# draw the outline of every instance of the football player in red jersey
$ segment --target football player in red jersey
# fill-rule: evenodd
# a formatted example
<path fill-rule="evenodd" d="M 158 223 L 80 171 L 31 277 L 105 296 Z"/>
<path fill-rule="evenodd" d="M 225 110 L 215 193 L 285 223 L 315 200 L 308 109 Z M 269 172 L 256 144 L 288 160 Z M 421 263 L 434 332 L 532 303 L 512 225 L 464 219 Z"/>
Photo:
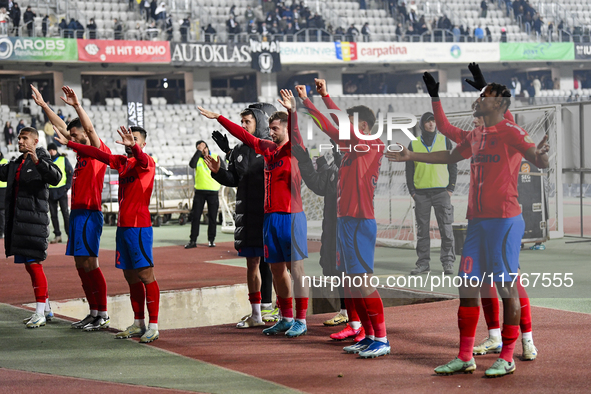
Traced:
<path fill-rule="evenodd" d="M 265 260 L 270 264 L 277 295 L 277 300 L 283 317 L 275 325 L 262 331 L 267 335 L 275 335 L 284 332 L 287 337 L 296 337 L 307 333 L 306 316 L 308 304 L 308 289 L 303 284 L 304 269 L 302 260 L 307 257 L 307 225 L 301 199 L 301 177 L 296 159 L 291 156 L 291 141 L 296 134 L 291 127 L 294 123 L 290 119 L 296 116 L 295 108 L 290 102 L 281 102 L 290 113 L 276 112 L 269 117 L 269 125 L 271 141 L 255 137 L 238 125 L 230 121 L 221 115 L 198 107 L 202 115 L 210 119 L 217 119 L 220 124 L 234 136 L 263 156 L 265 160 L 265 207 L 264 238 Z M 296 314 L 294 322 L 291 279 L 288 272 L 289 268 L 295 282 L 293 294 L 296 299 Z"/>
<path fill-rule="evenodd" d="M 78 152 L 77 159 L 72 182 L 70 226 L 66 255 L 74 256 L 75 263 L 90 310 L 89 314 L 82 320 L 72 323 L 71 327 L 89 331 L 93 331 L 109 327 L 110 321 L 107 311 L 107 284 L 98 261 L 100 242 L 104 220 L 103 218 L 101 200 L 106 164 Z M 69 140 L 83 145 L 95 147 L 108 154 L 112 153 L 98 136 L 89 117 L 81 105 L 74 90 L 67 85 L 62 88 L 64 95 L 61 99 L 76 110 L 78 117 L 74 119 L 67 125 L 44 101 L 39 91 L 32 85 L 32 96 L 37 105 L 41 107 L 55 128 Z"/>
<path fill-rule="evenodd" d="M 87 156 L 92 157 L 108 165 L 119 172 L 119 210 L 116 239 L 116 267 L 123 270 L 124 276 L 130 287 L 130 297 L 134 315 L 134 324 L 116 335 L 117 339 L 139 336 L 142 343 L 151 342 L 159 338 L 158 321 L 160 290 L 154 275 L 154 265 L 152 253 L 153 235 L 149 206 L 153 188 L 156 166 L 154 160 L 142 150 L 146 143 L 147 133 L 142 127 L 133 126 L 128 129 L 122 126 L 118 132 L 121 138 L 117 143 L 125 146 L 127 156 L 108 154 L 96 148 L 69 141 L 58 131 L 59 142 Z M 146 330 L 144 319 L 144 302 L 147 306 L 149 317 L 149 324 Z"/>
<path fill-rule="evenodd" d="M 471 173 L 468 212 L 468 231 L 462 254 L 459 276 L 464 279 L 460 289 L 460 305 L 458 313 L 458 323 L 460 330 L 460 349 L 458 357 L 450 362 L 435 369 L 436 374 L 452 374 L 458 372 L 472 372 L 477 368 L 472 354 L 479 315 L 478 299 L 480 287 L 472 284 L 494 281 L 503 300 L 504 314 L 502 337 L 503 346 L 499 359 L 484 373 L 487 378 L 512 374 L 515 370 L 513 354 L 519 331 L 520 305 L 518 287 L 512 284 L 518 274 L 520 244 L 525 226 L 517 198 L 517 182 L 518 170 L 523 156 L 539 168 L 548 168 L 548 151 L 547 136 L 536 146 L 530 136 L 516 124 L 503 117 L 510 105 L 510 91 L 504 86 L 490 82 L 481 92 L 473 107 L 475 117 L 483 117 L 484 125 L 471 131 L 452 151 L 425 153 L 410 152 L 406 149 L 386 154 L 389 159 L 395 161 L 418 161 L 440 164 L 447 164 L 471 158 Z"/>
<path fill-rule="evenodd" d="M 354 133 L 355 125 L 362 134 L 369 135 L 376 120 L 375 114 L 367 107 L 361 105 L 347 109 L 350 124 L 350 140 L 341 139 L 337 128 L 317 109 L 307 96 L 305 86 L 296 86 L 298 94 L 309 113 L 318 120 L 318 124 L 323 132 L 336 142 L 339 150 L 344 152 L 339 170 L 337 205 L 337 268 L 342 271 L 354 282 L 354 276 L 365 277 L 360 287 L 348 286 L 350 295 L 354 303 L 354 308 L 365 330 L 365 339 L 355 344 L 344 348 L 347 353 L 357 353 L 363 358 L 372 358 L 390 354 L 390 345 L 387 339 L 383 305 L 381 298 L 376 288 L 372 286 L 369 279 L 373 273 L 377 228 L 374 212 L 374 196 L 385 145 L 381 140 L 377 139 L 367 144 Z M 323 99 L 324 104 L 331 110 L 339 110 L 328 94 L 325 80 L 315 79 L 316 89 Z M 332 114 L 334 121 L 338 123 L 338 117 Z M 354 147 L 364 145 L 359 151 Z M 357 117 L 358 125 L 353 124 Z"/>

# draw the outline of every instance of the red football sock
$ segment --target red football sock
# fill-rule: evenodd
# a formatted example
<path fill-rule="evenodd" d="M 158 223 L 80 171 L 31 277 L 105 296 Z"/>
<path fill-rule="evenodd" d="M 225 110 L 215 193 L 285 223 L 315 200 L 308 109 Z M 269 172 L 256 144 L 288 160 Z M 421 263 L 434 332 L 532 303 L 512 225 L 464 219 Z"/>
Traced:
<path fill-rule="evenodd" d="M 531 307 L 529 298 L 527 293 L 525 289 L 521 284 L 520 277 L 515 281 L 519 294 L 520 301 L 521 307 L 521 315 L 520 322 L 521 332 L 524 333 L 531 332 L 532 328 Z"/>
<path fill-rule="evenodd" d="M 353 301 L 351 292 L 349 288 L 345 288 L 345 297 L 344 301 L 348 316 L 350 322 L 359 322 L 360 320 L 355 307 L 354 301 Z"/>
<path fill-rule="evenodd" d="M 464 307 L 460 306 L 458 312 L 458 326 L 460 330 L 460 347 L 458 356 L 461 360 L 466 362 L 472 359 L 473 355 L 473 350 L 475 339 L 475 335 L 480 312 L 480 307 Z"/>
<path fill-rule="evenodd" d="M 84 293 L 86 297 L 89 304 L 89 310 L 98 310 L 97 301 L 96 303 L 95 295 L 93 291 L 93 283 L 90 279 L 90 275 L 82 268 L 77 268 L 78 274 L 81 280 Z"/>
<path fill-rule="evenodd" d="M 519 325 L 511 325 L 503 324 L 502 338 L 503 344 L 500 356 L 499 357 L 508 362 L 513 362 L 513 357 L 514 350 L 519 334 Z"/>
<path fill-rule="evenodd" d="M 159 305 L 160 295 L 160 291 L 159 286 L 156 280 L 145 285 L 146 296 L 146 300 L 147 308 L 149 316 L 149 323 L 158 323 Z"/>
<path fill-rule="evenodd" d="M 48 286 L 47 279 L 43 270 L 43 266 L 40 264 L 25 264 L 25 267 L 31 278 L 31 280 L 34 291 L 36 302 L 41 303 L 45 303 L 48 297 Z"/>
<path fill-rule="evenodd" d="M 296 303 L 296 319 L 303 320 L 307 319 L 306 318 L 307 311 L 309 298 L 305 297 L 307 298 L 297 298 L 295 299 Z"/>
<path fill-rule="evenodd" d="M 353 300 L 355 307 L 355 309 L 361 322 L 362 326 L 365 330 L 366 337 L 371 336 L 375 336 L 375 334 L 370 317 L 369 317 L 365 302 L 364 303 L 364 298 L 362 298 L 361 294 L 353 294 Z"/>
<path fill-rule="evenodd" d="M 249 293 L 248 295 L 250 304 L 260 304 L 262 299 L 261 292 L 260 291 L 258 292 Z"/>
<path fill-rule="evenodd" d="M 130 289 L 130 298 L 132 306 L 134 313 L 134 319 L 138 320 L 142 320 L 145 318 L 144 313 L 144 308 L 146 296 L 145 285 L 140 281 L 129 285 Z"/>
<path fill-rule="evenodd" d="M 494 284 L 490 286 L 486 283 L 484 283 L 480 290 L 482 307 L 487 325 L 488 330 L 499 329 L 500 327 L 499 310 L 500 312 L 499 302 Z"/>
<path fill-rule="evenodd" d="M 279 305 L 279 308 L 283 317 L 285 318 L 289 318 L 293 319 L 294 315 L 293 314 L 293 301 L 292 297 L 286 298 L 284 298 L 277 296 L 277 301 Z"/>
<path fill-rule="evenodd" d="M 96 301 L 97 307 L 99 312 L 107 312 L 107 284 L 101 269 L 100 267 L 88 272 L 87 274 L 91 281 L 93 285 L 93 296 Z"/>
<path fill-rule="evenodd" d="M 375 338 L 386 338 L 386 329 L 384 315 L 383 303 L 381 297 L 376 289 L 372 294 L 364 298 L 365 305 L 373 328 L 375 333 Z"/>

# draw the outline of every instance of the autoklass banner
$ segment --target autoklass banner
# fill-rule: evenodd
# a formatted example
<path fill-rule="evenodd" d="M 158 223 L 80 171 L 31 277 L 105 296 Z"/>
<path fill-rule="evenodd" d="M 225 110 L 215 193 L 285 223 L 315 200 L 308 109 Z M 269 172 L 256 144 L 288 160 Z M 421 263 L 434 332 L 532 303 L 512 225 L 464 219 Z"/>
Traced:
<path fill-rule="evenodd" d="M 78 39 L 78 57 L 80 61 L 108 63 L 170 63 L 171 59 L 170 50 L 170 43 L 167 41 L 135 41 L 113 40 L 88 40 Z"/>
<path fill-rule="evenodd" d="M 44 61 L 42 62 L 53 61 L 76 62 L 78 58 L 77 48 L 75 40 L 58 38 L 39 38 L 17 37 L 2 37 L 0 40 L 0 60 L 23 61 Z"/>
<path fill-rule="evenodd" d="M 591 44 L 575 44 L 575 59 L 580 60 L 591 60 Z"/>
<path fill-rule="evenodd" d="M 557 61 L 567 61 L 575 59 L 575 48 L 573 43 L 541 43 L 500 43 L 500 53 L 501 61 L 530 61 L 534 60 Z"/>
<path fill-rule="evenodd" d="M 171 60 L 173 65 L 182 65 L 212 67 L 250 67 L 252 59 L 249 44 L 225 44 L 203 43 L 171 43 Z"/>

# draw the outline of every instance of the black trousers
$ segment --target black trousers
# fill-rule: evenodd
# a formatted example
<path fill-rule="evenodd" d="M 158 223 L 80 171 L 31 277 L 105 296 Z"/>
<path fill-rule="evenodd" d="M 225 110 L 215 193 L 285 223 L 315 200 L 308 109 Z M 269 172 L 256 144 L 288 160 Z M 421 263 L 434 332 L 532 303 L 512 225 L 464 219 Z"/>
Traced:
<path fill-rule="evenodd" d="M 61 235 L 58 216 L 58 203 L 61 210 L 65 228 L 64 231 L 69 238 L 69 215 L 68 202 L 67 195 L 63 195 L 60 199 L 56 200 L 49 200 L 50 214 L 55 236 L 57 237 Z"/>
<path fill-rule="evenodd" d="M 5 209 L 0 209 L 0 237 L 4 236 L 5 222 Z"/>
<path fill-rule="evenodd" d="M 272 303 L 272 293 L 273 289 L 272 278 L 272 274 L 270 268 L 269 263 L 265 262 L 263 257 L 261 257 L 259 267 L 261 278 L 261 293 L 262 303 L 267 304 Z"/>
<path fill-rule="evenodd" d="M 199 235 L 200 218 L 201 218 L 206 201 L 207 203 L 208 211 L 207 215 L 208 219 L 208 241 L 214 241 L 216 236 L 217 222 L 217 215 L 219 207 L 219 200 L 218 191 L 213 191 L 195 190 L 194 200 L 193 201 L 192 216 L 190 241 L 195 243 Z"/>

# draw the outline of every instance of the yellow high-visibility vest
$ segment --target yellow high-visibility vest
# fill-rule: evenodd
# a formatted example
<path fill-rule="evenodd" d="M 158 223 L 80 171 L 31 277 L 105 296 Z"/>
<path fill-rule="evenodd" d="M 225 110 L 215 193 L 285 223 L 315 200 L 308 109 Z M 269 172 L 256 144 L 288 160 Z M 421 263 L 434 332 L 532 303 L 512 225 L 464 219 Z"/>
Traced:
<path fill-rule="evenodd" d="M 211 170 L 207 167 L 202 156 L 198 161 L 195 170 L 195 189 L 199 190 L 218 191 L 220 188 L 220 184 L 211 177 Z M 218 158 L 218 154 L 211 154 L 212 157 L 216 159 Z"/>
<path fill-rule="evenodd" d="M 415 166 L 414 179 L 414 185 L 416 189 L 444 188 L 448 186 L 449 182 L 449 172 L 446 164 L 434 164 L 418 162 L 414 162 Z M 447 150 L 445 137 L 441 134 L 438 133 L 435 138 L 431 148 L 424 145 L 421 139 L 413 140 L 412 143 L 412 148 L 414 152 L 434 152 Z"/>
<path fill-rule="evenodd" d="M 57 186 L 49 185 L 49 188 L 57 188 L 65 186 L 67 181 L 65 165 L 65 157 L 63 156 L 58 156 L 54 162 L 59 168 L 62 174 L 61 180 Z"/>

